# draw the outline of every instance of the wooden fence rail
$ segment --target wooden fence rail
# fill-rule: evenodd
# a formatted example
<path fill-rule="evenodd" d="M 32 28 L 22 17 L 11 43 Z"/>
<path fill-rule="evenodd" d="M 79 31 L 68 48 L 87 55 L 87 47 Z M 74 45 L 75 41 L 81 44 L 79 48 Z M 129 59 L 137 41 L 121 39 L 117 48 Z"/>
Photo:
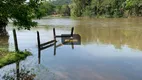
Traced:
<path fill-rule="evenodd" d="M 38 62 L 40 65 L 41 51 L 52 46 L 54 46 L 54 55 L 56 55 L 56 48 L 63 45 L 64 44 L 60 44 L 56 46 L 56 41 L 57 43 L 56 38 L 67 37 L 73 37 L 74 27 L 72 27 L 71 32 L 71 34 L 67 35 L 56 35 L 56 32 L 54 27 L 53 29 L 53 33 L 54 39 L 52 40 L 41 44 L 40 39 L 40 35 L 38 30 L 37 32 L 37 36 L 38 50 Z"/>
<path fill-rule="evenodd" d="M 72 27 L 71 32 L 71 34 L 69 35 L 56 35 L 55 27 L 54 29 L 53 27 L 54 38 L 57 39 L 55 38 L 67 37 L 72 37 L 74 32 L 74 27 Z"/>
<path fill-rule="evenodd" d="M 40 65 L 41 52 L 43 50 L 52 46 L 53 46 L 56 41 L 57 40 L 52 40 L 41 44 L 40 39 L 40 35 L 38 30 L 37 32 L 37 36 L 38 48 L 38 62 Z"/>

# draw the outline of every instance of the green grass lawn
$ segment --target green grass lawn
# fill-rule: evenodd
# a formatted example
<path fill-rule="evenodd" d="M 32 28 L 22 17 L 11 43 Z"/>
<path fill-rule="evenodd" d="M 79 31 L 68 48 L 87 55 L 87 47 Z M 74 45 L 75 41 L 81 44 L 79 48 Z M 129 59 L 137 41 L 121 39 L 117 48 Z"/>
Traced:
<path fill-rule="evenodd" d="M 32 54 L 28 51 L 12 52 L 7 51 L 9 50 L 0 49 L 0 68 L 1 68 L 9 64 L 11 64 L 21 60 L 23 60 L 28 56 Z"/>

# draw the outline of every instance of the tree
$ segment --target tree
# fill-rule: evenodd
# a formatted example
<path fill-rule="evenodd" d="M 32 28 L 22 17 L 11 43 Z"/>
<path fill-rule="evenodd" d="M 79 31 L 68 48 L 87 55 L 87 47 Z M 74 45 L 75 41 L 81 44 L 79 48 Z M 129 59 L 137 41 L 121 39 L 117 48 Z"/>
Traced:
<path fill-rule="evenodd" d="M 6 27 L 9 21 L 10 18 L 13 21 L 14 25 L 18 27 L 18 29 L 28 29 L 28 30 L 32 27 L 36 26 L 38 24 L 35 22 L 31 20 L 34 18 L 39 18 L 43 15 L 41 15 L 39 10 L 38 8 L 41 2 L 41 0 L 29 0 L 29 2 L 26 2 L 26 0 L 0 0 L 0 35 L 5 34 L 6 34 Z"/>
<path fill-rule="evenodd" d="M 72 16 L 74 17 L 78 17 L 82 16 L 84 10 L 86 6 L 87 4 L 88 6 L 88 3 L 92 0 L 72 0 L 73 2 L 71 8 L 72 8 L 71 13 Z"/>
<path fill-rule="evenodd" d="M 127 10 L 129 15 L 141 16 L 142 14 L 142 0 L 72 0 L 71 13 L 71 15 L 75 17 L 88 16 L 93 16 L 97 17 L 95 16 L 99 17 L 97 16 L 112 17 L 125 17 L 125 13 L 126 15 L 127 13 L 126 14 Z"/>
<path fill-rule="evenodd" d="M 46 1 L 42 3 L 39 7 L 39 9 L 42 14 L 42 15 L 46 16 L 47 15 L 51 15 L 54 11 L 55 6 L 53 4 L 52 5 L 50 1 Z"/>
<path fill-rule="evenodd" d="M 70 9 L 68 5 L 62 5 L 61 10 L 62 15 L 66 16 L 70 16 Z"/>
<path fill-rule="evenodd" d="M 126 5 L 126 7 L 125 5 L 126 10 L 128 10 L 128 15 L 133 15 L 133 14 L 138 16 L 142 13 L 140 12 L 142 8 L 142 1 L 140 0 L 127 0 L 125 1 Z"/>
<path fill-rule="evenodd" d="M 61 7 L 63 6 L 56 6 L 55 9 L 55 13 L 57 14 L 61 14 Z"/>

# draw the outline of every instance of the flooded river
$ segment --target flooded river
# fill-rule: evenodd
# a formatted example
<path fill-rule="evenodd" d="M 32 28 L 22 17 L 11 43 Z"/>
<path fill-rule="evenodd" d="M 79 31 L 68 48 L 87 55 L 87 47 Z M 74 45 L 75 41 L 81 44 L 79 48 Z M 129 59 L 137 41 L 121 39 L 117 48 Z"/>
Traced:
<path fill-rule="evenodd" d="M 21 30 L 17 31 L 18 42 L 20 50 L 24 50 L 26 49 L 32 52 L 33 55 L 26 58 L 26 60 L 19 62 L 18 66 L 16 66 L 16 63 L 6 66 L 0 69 L 0 80 L 4 78 L 4 74 L 5 76 L 14 75 L 16 72 L 17 67 L 21 69 L 23 69 L 30 72 L 34 74 L 34 79 L 37 80 L 142 80 L 142 75 L 141 77 L 142 69 L 142 18 L 131 18 L 127 19 L 123 18 L 116 19 L 118 18 L 110 19 L 93 19 L 83 18 L 75 20 L 67 18 L 51 18 L 53 19 L 47 19 L 35 20 L 35 21 L 39 22 L 39 26 L 35 28 L 32 28 L 31 31 L 23 30 Z M 41 52 L 41 64 L 38 64 L 38 59 L 37 38 L 36 31 L 39 31 L 42 43 L 49 41 L 53 39 L 53 28 L 56 28 L 56 34 L 60 35 L 61 34 L 70 34 L 71 30 L 71 26 L 75 28 L 75 32 L 76 34 L 80 34 L 82 43 L 81 45 L 74 45 L 74 49 L 73 50 L 71 45 L 65 45 L 60 47 L 56 49 L 56 55 L 54 55 L 54 46 L 46 49 Z M 9 24 L 7 28 L 7 29 L 9 36 L 1 38 L 1 42 L 0 46 L 5 47 L 12 51 L 13 49 L 14 51 L 14 45 L 12 29 L 13 24 Z M 57 39 L 57 44 L 61 43 L 61 38 Z M 16 76 L 13 77 L 16 79 Z"/>

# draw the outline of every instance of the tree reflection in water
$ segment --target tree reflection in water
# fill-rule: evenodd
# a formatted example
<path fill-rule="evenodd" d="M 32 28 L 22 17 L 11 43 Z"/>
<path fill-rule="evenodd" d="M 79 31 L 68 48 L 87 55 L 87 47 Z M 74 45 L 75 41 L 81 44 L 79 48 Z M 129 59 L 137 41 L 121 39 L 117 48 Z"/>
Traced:
<path fill-rule="evenodd" d="M 5 80 L 34 80 L 34 79 L 36 76 L 36 74 L 34 74 L 34 69 L 30 70 L 27 70 L 26 67 L 23 66 L 23 68 L 22 66 L 20 70 L 20 66 L 19 63 L 21 62 L 17 62 L 16 65 L 16 69 L 12 70 L 5 74 L 4 75 L 2 78 Z"/>
<path fill-rule="evenodd" d="M 126 45 L 130 48 L 135 49 L 142 50 L 142 40 L 141 42 L 142 38 L 142 32 L 141 28 L 137 27 L 130 28 L 126 27 L 127 28 L 123 27 L 108 27 L 110 26 L 102 27 L 94 27 L 93 25 L 89 27 L 86 27 L 89 25 L 81 25 L 77 27 L 75 27 L 76 32 L 75 30 L 75 32 L 81 35 L 82 41 L 83 44 L 85 45 L 91 43 L 95 43 L 93 44 L 97 43 L 102 44 L 106 44 L 106 45 L 110 44 L 115 46 L 115 48 L 120 49 L 122 48 L 122 46 Z M 85 30 L 85 34 L 84 32 Z"/>
<path fill-rule="evenodd" d="M 49 70 L 48 68 L 40 64 L 41 65 L 36 65 L 32 67 L 28 67 L 24 65 L 20 66 L 20 62 L 17 62 L 15 68 L 16 69 L 13 69 L 7 72 L 5 71 L 6 72 L 3 76 L 2 74 L 2 80 L 46 80 L 44 79 L 51 80 L 55 80 L 56 77 L 54 73 L 50 71 Z"/>

